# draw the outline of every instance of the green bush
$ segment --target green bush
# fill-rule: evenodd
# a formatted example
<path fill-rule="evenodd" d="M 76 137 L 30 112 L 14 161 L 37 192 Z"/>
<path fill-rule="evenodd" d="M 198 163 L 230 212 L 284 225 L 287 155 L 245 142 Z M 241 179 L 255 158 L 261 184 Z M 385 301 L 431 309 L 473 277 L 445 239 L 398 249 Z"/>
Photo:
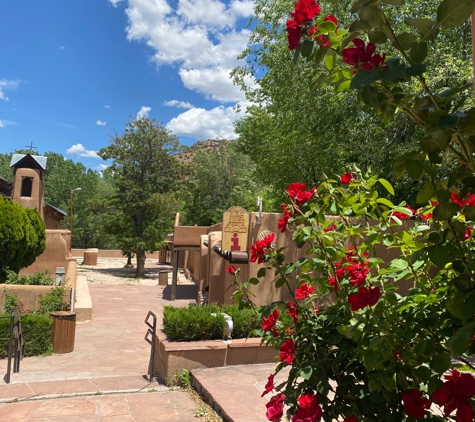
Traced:
<path fill-rule="evenodd" d="M 33 285 L 53 285 L 54 281 L 49 270 L 46 270 L 29 275 L 20 275 L 12 271 L 8 270 L 6 272 L 6 279 L 5 284 Z"/>
<path fill-rule="evenodd" d="M 42 253 L 46 246 L 45 224 L 36 210 L 26 210 L 22 206 L 0 196 L 0 282 L 5 281 L 7 269 L 17 272 L 21 269 L 32 264 L 37 256 Z"/>
<path fill-rule="evenodd" d="M 22 332 L 25 342 L 25 351 L 24 356 L 37 356 L 51 353 L 52 349 L 50 342 L 50 335 L 52 320 L 49 316 L 43 315 L 28 314 L 21 317 L 21 322 Z M 10 314 L 0 314 L 0 360 L 8 357 L 8 347 L 10 331 Z"/>
<path fill-rule="evenodd" d="M 192 306 L 180 308 L 169 306 L 164 307 L 163 314 L 163 324 L 164 330 L 170 340 L 175 341 L 193 341 L 204 340 L 223 339 L 225 324 L 225 320 L 221 313 L 225 313 L 233 318 L 233 328 L 232 338 L 245 338 L 250 336 L 254 330 L 258 328 L 260 322 L 257 313 L 251 309 L 239 310 L 237 306 L 233 305 L 223 306 L 212 305 L 205 307 Z M 212 315 L 215 312 L 216 316 Z"/>
<path fill-rule="evenodd" d="M 56 286 L 51 289 L 49 293 L 41 295 L 39 299 L 39 304 L 36 313 L 42 314 L 49 315 L 50 312 L 60 311 L 64 309 L 66 305 L 64 302 L 64 296 L 66 289 L 66 284 L 60 286 Z"/>

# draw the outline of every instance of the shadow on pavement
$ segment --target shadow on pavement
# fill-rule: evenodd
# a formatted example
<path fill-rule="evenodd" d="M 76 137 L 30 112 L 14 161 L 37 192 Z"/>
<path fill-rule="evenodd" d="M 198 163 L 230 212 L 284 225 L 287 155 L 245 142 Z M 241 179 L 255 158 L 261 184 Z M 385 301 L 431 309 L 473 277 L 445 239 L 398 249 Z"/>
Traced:
<path fill-rule="evenodd" d="M 177 285 L 176 290 L 176 300 L 196 300 L 198 292 L 198 287 L 195 285 Z M 171 285 L 167 285 L 163 291 L 163 299 L 167 300 L 171 300 Z"/>

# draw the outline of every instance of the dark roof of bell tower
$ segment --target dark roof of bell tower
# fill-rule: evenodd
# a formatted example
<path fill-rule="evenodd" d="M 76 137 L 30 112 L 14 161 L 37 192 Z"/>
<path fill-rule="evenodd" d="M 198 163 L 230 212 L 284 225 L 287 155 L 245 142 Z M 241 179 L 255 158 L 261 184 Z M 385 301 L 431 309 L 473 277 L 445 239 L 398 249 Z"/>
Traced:
<path fill-rule="evenodd" d="M 19 168 L 29 168 L 40 169 L 44 171 L 46 170 L 47 157 L 27 154 L 13 154 L 11 162 L 10 167 Z"/>

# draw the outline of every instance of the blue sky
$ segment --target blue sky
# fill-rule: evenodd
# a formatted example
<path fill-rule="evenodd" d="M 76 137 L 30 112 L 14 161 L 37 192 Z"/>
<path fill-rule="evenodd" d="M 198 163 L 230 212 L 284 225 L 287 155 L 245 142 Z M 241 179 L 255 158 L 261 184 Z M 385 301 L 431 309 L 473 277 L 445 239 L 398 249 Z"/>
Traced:
<path fill-rule="evenodd" d="M 246 46 L 249 34 L 245 26 L 252 13 L 252 0 L 236 0 L 224 2 L 217 0 L 181 0 L 170 2 L 163 0 L 50 0 L 45 2 L 33 1 L 5 1 L 0 3 L 2 22 L 0 29 L 0 152 L 11 152 L 33 143 L 41 153 L 54 151 L 94 169 L 100 169 L 103 164 L 95 152 L 108 144 L 109 135 L 122 132 L 128 120 L 141 114 L 159 120 L 188 146 L 201 139 L 234 139 L 232 122 L 243 115 L 233 109 L 236 104 L 246 105 L 244 94 L 229 80 L 229 72 L 238 64 L 237 56 Z"/>

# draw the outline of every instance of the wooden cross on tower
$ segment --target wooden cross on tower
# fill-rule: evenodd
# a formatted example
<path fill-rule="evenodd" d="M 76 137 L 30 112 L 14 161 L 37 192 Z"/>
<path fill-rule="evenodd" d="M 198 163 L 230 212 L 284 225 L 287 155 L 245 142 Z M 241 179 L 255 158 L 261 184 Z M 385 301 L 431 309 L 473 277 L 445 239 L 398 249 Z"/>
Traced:
<path fill-rule="evenodd" d="M 33 146 L 33 141 L 32 143 L 31 141 L 30 146 L 26 146 L 26 148 L 29 148 L 30 152 L 29 150 L 30 155 L 33 151 L 33 149 L 37 149 L 37 147 Z"/>

